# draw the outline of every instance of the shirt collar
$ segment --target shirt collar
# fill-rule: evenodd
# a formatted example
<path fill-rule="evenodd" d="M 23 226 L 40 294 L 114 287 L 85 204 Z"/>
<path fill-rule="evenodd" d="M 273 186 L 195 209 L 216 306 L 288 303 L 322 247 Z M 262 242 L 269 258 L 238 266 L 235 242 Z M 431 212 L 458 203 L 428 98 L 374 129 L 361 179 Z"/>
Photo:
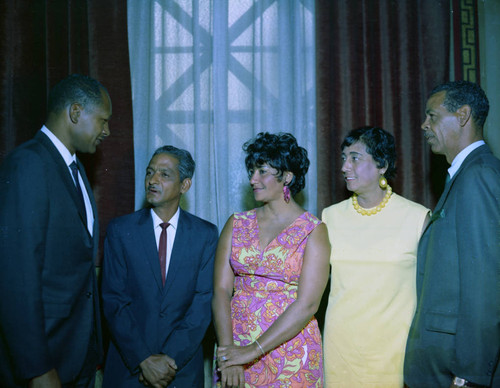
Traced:
<path fill-rule="evenodd" d="M 176 212 L 171 218 L 168 222 L 174 229 L 177 229 L 178 222 L 180 213 L 179 208 L 178 208 Z M 152 216 L 154 226 L 155 230 L 160 224 L 164 222 L 154 211 L 152 207 L 150 211 Z"/>
<path fill-rule="evenodd" d="M 480 140 L 471 144 L 462 150 L 454 159 L 448 171 L 450 178 L 452 178 L 468 155 L 477 148 L 485 144 L 484 140 Z"/>
<path fill-rule="evenodd" d="M 71 154 L 70 152 L 62 142 L 44 125 L 41 129 L 42 132 L 46 135 L 47 135 L 59 152 L 63 158 L 67 166 L 68 166 L 74 161 L 76 161 L 76 154 L 72 155 Z"/>

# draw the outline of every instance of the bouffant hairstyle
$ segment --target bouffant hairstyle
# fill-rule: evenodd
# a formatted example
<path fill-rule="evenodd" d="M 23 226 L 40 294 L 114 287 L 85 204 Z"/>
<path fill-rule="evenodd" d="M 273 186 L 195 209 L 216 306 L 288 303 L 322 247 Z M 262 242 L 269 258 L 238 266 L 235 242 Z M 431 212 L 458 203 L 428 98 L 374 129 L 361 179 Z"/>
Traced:
<path fill-rule="evenodd" d="M 351 130 L 341 144 L 341 148 L 342 152 L 346 148 L 359 141 L 361 141 L 366 147 L 367 153 L 371 155 L 379 169 L 387 166 L 387 170 L 384 175 L 388 179 L 392 179 L 396 174 L 396 154 L 394 138 L 392 134 L 379 127 L 367 126 Z"/>
<path fill-rule="evenodd" d="M 307 156 L 307 150 L 298 145 L 296 138 L 292 134 L 283 132 L 275 134 L 265 132 L 261 132 L 254 138 L 248 141 L 243 145 L 243 149 L 246 153 L 245 163 L 247 171 L 250 175 L 254 168 L 267 164 L 278 171 L 276 175 L 281 182 L 284 172 L 289 171 L 293 173 L 294 177 L 288 186 L 293 197 L 305 187 L 305 176 L 308 170 L 310 162 Z"/>
<path fill-rule="evenodd" d="M 485 93 L 478 84 L 468 81 L 461 80 L 457 81 L 453 81 L 441 84 L 434 88 L 429 95 L 429 97 L 444 90 L 446 93 L 443 103 L 444 107 L 451 113 L 456 112 L 461 107 L 468 104 L 471 108 L 471 114 L 474 121 L 479 128 L 482 128 L 489 112 L 489 102 Z"/>

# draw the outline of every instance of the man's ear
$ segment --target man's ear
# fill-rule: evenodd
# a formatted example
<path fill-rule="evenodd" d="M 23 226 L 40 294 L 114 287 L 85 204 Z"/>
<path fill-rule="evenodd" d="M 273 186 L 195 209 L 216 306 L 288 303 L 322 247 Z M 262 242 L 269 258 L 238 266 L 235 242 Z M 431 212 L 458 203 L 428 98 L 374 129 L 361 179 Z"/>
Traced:
<path fill-rule="evenodd" d="M 190 189 L 192 182 L 190 178 L 185 178 L 181 183 L 181 190 L 180 188 L 181 194 L 184 194 Z"/>
<path fill-rule="evenodd" d="M 472 111 L 470 106 L 468 105 L 464 105 L 458 109 L 456 113 L 457 113 L 460 125 L 464 127 L 471 118 L 471 115 Z"/>
<path fill-rule="evenodd" d="M 74 124 L 78 123 L 79 118 L 82 110 L 82 106 L 81 105 L 77 103 L 74 103 L 70 105 L 69 110 L 69 117 L 72 123 Z"/>

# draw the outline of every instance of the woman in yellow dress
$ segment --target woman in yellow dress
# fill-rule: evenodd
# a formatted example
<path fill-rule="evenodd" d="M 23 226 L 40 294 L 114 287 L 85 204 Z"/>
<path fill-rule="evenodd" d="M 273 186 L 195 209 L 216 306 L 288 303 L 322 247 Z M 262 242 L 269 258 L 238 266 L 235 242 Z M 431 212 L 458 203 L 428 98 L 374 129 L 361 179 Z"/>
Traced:
<path fill-rule="evenodd" d="M 342 156 L 342 171 L 347 189 L 353 193 L 352 197 L 323 210 L 322 219 L 326 223 L 331 244 L 331 287 L 325 321 L 324 338 L 325 379 L 326 387 L 403 387 L 403 365 L 406 340 L 415 308 L 416 298 L 416 255 L 419 238 L 429 219 L 429 210 L 392 192 L 386 181 L 394 176 L 396 154 L 393 136 L 381 128 L 373 127 L 364 127 L 351 131 L 341 144 Z"/>

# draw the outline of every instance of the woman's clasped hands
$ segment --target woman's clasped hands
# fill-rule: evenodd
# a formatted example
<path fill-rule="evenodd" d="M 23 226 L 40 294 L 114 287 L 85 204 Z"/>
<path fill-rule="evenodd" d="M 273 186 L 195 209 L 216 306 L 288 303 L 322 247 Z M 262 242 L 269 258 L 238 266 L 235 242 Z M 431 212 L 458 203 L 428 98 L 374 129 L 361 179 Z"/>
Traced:
<path fill-rule="evenodd" d="M 234 387 L 243 388 L 245 384 L 244 371 L 243 366 L 253 361 L 261 355 L 260 349 L 253 343 L 247 346 L 241 346 L 231 345 L 219 346 L 217 349 L 217 360 L 218 370 L 221 374 L 221 387 Z"/>

